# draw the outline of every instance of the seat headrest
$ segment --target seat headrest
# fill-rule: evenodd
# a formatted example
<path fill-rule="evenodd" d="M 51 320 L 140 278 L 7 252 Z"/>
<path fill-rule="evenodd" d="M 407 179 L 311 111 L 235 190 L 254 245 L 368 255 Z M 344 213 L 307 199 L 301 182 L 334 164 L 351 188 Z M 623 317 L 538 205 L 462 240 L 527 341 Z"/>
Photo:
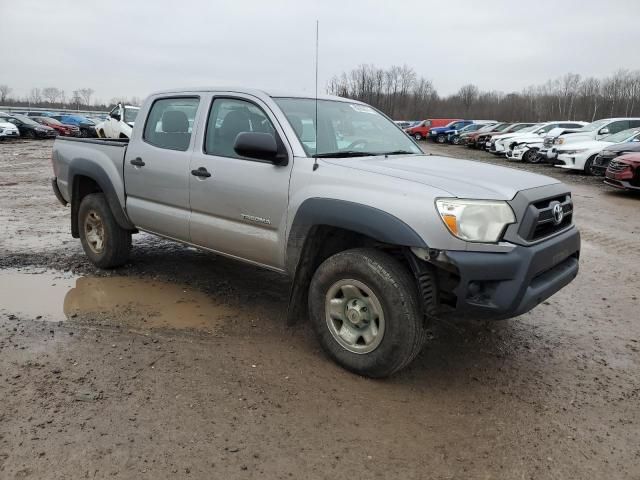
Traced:
<path fill-rule="evenodd" d="M 176 110 L 170 110 L 163 113 L 162 120 L 162 130 L 167 133 L 187 133 L 189 129 L 189 123 L 186 115 L 184 112 Z"/>
<path fill-rule="evenodd" d="M 227 138 L 233 138 L 234 140 L 239 133 L 251 131 L 249 116 L 247 112 L 243 110 L 235 110 L 228 113 L 225 117 L 220 128 L 220 136 Z"/>

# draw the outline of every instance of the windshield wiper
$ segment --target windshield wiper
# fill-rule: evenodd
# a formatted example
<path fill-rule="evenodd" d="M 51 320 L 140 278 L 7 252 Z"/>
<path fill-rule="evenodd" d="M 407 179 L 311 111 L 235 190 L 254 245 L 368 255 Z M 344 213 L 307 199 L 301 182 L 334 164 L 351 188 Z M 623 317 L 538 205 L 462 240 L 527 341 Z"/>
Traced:
<path fill-rule="evenodd" d="M 381 155 L 373 152 L 351 151 L 336 151 L 338 152 L 333 152 L 316 154 L 312 157 L 317 158 L 344 158 L 355 157 L 372 156 Z"/>
<path fill-rule="evenodd" d="M 385 152 L 378 154 L 381 155 L 386 155 L 384 156 L 393 155 L 414 154 L 416 154 L 416 152 L 414 152 L 406 150 L 397 150 L 393 151 Z"/>

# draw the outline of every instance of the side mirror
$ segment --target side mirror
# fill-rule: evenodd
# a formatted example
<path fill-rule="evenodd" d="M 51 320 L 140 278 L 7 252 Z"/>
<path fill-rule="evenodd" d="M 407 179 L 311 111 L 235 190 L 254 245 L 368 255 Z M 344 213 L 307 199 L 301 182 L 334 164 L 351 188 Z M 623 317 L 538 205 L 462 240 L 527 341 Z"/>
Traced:
<path fill-rule="evenodd" d="M 111 118 L 115 119 L 116 121 L 120 121 L 121 119 L 121 118 L 120 114 L 111 114 Z"/>
<path fill-rule="evenodd" d="M 605 127 L 599 130 L 599 134 L 604 135 L 611 133 L 608 127 Z"/>
<path fill-rule="evenodd" d="M 267 160 L 277 164 L 283 163 L 286 159 L 278 156 L 278 147 L 274 135 L 268 133 L 252 132 L 242 132 L 237 135 L 234 145 L 234 149 L 236 153 L 242 156 L 262 160 Z"/>

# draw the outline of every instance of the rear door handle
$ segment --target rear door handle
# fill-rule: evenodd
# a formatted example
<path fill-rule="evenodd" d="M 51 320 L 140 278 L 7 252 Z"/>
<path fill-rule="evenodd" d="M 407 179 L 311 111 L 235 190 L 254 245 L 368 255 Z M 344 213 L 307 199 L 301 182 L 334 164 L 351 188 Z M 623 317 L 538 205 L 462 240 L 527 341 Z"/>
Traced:
<path fill-rule="evenodd" d="M 205 167 L 201 167 L 195 170 L 191 170 L 191 174 L 194 176 L 198 177 L 207 178 L 211 177 L 211 173 L 209 173 Z"/>
<path fill-rule="evenodd" d="M 136 158 L 130 161 L 130 164 L 135 165 L 133 166 L 140 167 L 145 166 L 145 162 L 139 157 Z"/>

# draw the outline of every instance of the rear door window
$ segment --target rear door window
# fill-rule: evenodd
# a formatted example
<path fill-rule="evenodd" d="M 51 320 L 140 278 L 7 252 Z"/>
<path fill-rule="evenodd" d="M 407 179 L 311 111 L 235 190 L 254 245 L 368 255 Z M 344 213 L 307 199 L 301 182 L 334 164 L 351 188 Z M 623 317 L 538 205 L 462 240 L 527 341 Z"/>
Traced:
<path fill-rule="evenodd" d="M 146 122 L 143 137 L 145 142 L 160 148 L 183 151 L 188 149 L 192 133 L 193 126 L 199 103 L 199 97 L 180 97 L 178 98 L 164 98 L 154 101 Z"/>

